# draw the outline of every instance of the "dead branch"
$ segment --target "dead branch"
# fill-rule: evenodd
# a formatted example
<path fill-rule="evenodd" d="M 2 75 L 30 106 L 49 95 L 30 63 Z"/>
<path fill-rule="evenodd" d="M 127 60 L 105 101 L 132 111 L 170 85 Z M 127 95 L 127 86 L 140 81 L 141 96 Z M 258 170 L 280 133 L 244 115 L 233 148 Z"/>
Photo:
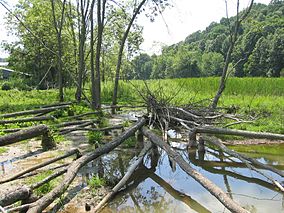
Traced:
<path fill-rule="evenodd" d="M 27 115 L 37 114 L 42 113 L 46 113 L 54 111 L 60 109 L 65 109 L 69 107 L 68 105 L 61 105 L 63 106 L 46 107 L 46 108 L 30 110 L 16 112 L 12 113 L 4 114 L 0 115 L 0 118 L 7 118 L 20 116 Z"/>
<path fill-rule="evenodd" d="M 50 164 L 68 157 L 72 155 L 76 154 L 77 156 L 81 154 L 80 153 L 78 149 L 74 149 L 72 150 L 67 152 L 63 155 L 55 158 L 53 158 L 47 161 L 31 167 L 19 172 L 15 174 L 10 177 L 5 178 L 1 180 L 0 179 L 0 184 L 14 180 L 28 173 L 38 169 L 46 166 Z"/>
<path fill-rule="evenodd" d="M 72 131 L 102 131 L 106 132 L 116 129 L 122 129 L 125 127 L 122 125 L 118 125 L 114 126 L 101 128 L 91 128 L 77 127 L 66 129 L 68 130 L 67 134 L 68 133 Z M 66 134 L 66 132 L 61 132 L 61 134 Z"/>
<path fill-rule="evenodd" d="M 259 170 L 257 168 L 250 164 L 252 159 L 242 154 L 236 152 L 229 149 L 218 140 L 214 140 L 211 138 L 210 140 L 207 136 L 207 141 L 212 144 L 218 147 L 224 152 L 225 152 L 230 155 L 237 158 L 244 163 L 245 163 L 248 168 L 260 174 L 265 177 L 273 183 L 276 187 L 280 189 L 280 191 L 284 192 L 284 189 L 279 182 L 273 179 L 273 178 Z M 256 161 L 257 160 L 253 160 L 253 162 L 257 164 L 257 165 L 269 170 L 275 172 L 281 176 L 283 177 L 283 172 L 279 171 L 276 170 L 278 169 L 272 168 L 269 166 Z"/>
<path fill-rule="evenodd" d="M 59 185 L 50 192 L 31 205 L 30 210 L 29 208 L 28 213 L 34 213 L 41 212 L 58 197 L 65 191 L 72 182 L 76 176 L 80 168 L 85 165 L 89 162 L 95 159 L 103 154 L 105 154 L 111 151 L 132 135 L 146 123 L 146 122 L 145 118 L 142 118 L 134 125 L 124 132 L 118 137 L 111 142 L 103 146 L 96 149 L 96 150 L 81 157 L 77 160 L 71 163 L 70 167 L 68 168 L 67 173 L 64 177 L 64 178 L 60 185 Z"/>
<path fill-rule="evenodd" d="M 195 170 L 177 153 L 167 144 L 165 143 L 157 136 L 149 130 L 145 128 L 142 129 L 144 135 L 149 138 L 149 140 L 167 152 L 168 155 L 179 164 L 179 165 L 186 173 L 192 177 L 198 182 L 213 195 L 227 208 L 231 211 L 233 212 L 244 213 L 248 213 L 248 211 L 244 209 L 238 204 L 234 201 L 225 193 L 217 186 L 212 182 L 206 178 L 201 175 L 200 173 Z"/>
<path fill-rule="evenodd" d="M 95 124 L 91 121 L 87 122 L 86 122 L 82 124 L 78 125 L 74 127 L 68 128 L 64 128 L 59 130 L 59 133 L 63 135 L 71 132 L 76 131 L 81 128 L 89 126 Z"/>
<path fill-rule="evenodd" d="M 144 147 L 141 151 L 139 155 L 137 157 L 135 162 L 129 167 L 127 172 L 123 177 L 109 193 L 101 200 L 99 204 L 95 206 L 94 210 L 91 212 L 97 212 L 104 207 L 109 200 L 124 186 L 131 176 L 135 170 L 139 165 L 142 161 L 144 157 L 150 149 L 151 149 L 152 145 L 151 143 L 146 143 Z"/>
<path fill-rule="evenodd" d="M 55 120 L 55 117 L 51 116 L 42 116 L 38 117 L 31 117 L 18 119 L 6 120 L 0 120 L 0 125 L 15 123 L 22 123 L 27 122 L 42 121 L 51 120 Z"/>

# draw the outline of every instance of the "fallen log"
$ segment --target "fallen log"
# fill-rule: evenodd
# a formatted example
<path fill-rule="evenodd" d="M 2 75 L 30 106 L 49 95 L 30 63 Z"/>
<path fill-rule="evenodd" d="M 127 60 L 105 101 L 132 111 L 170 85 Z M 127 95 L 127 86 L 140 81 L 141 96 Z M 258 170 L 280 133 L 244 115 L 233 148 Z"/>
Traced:
<path fill-rule="evenodd" d="M 218 147 L 224 152 L 225 152 L 230 155 L 237 158 L 242 162 L 245 163 L 248 168 L 260 174 L 265 177 L 273 183 L 280 191 L 284 192 L 284 189 L 279 182 L 275 180 L 271 177 L 263 172 L 259 170 L 251 164 L 250 163 L 252 162 L 247 159 L 252 159 L 248 157 L 242 154 L 241 154 L 229 149 L 219 141 L 218 140 L 214 140 L 210 139 L 212 140 L 206 140 L 210 143 Z M 265 169 L 269 169 L 270 171 L 274 170 L 275 171 L 278 169 L 272 169 L 267 165 L 265 165 L 259 162 L 253 161 L 259 165 L 257 166 L 261 166 Z M 281 171 L 277 171 L 277 174 L 281 175 L 283 178 L 283 174 Z"/>
<path fill-rule="evenodd" d="M 123 177 L 116 185 L 100 202 L 94 209 L 92 212 L 97 212 L 104 207 L 105 204 L 121 189 L 126 183 L 135 170 L 139 165 L 142 161 L 144 157 L 150 149 L 151 149 L 152 145 L 151 143 L 146 143 L 146 144 L 137 157 L 136 161 L 130 166 L 127 172 Z"/>
<path fill-rule="evenodd" d="M 43 113 L 47 113 L 60 109 L 64 109 L 69 107 L 68 105 L 64 105 L 62 106 L 46 107 L 46 108 L 30 110 L 22 111 L 11 113 L 4 114 L 0 115 L 0 118 L 8 118 L 20 116 L 27 115 L 29 115 Z"/>
<path fill-rule="evenodd" d="M 284 140 L 284 135 L 280 134 L 276 134 L 259 132 L 254 132 L 241 130 L 237 130 L 222 128 L 203 127 L 195 127 L 196 133 L 200 133 L 217 134 L 233 135 L 240 136 L 254 138 L 262 138 L 274 140 Z"/>
<path fill-rule="evenodd" d="M 78 149 L 74 149 L 72 150 L 67 152 L 63 155 L 58 157 L 53 158 L 47 161 L 31 167 L 17 173 L 10 177 L 5 178 L 1 180 L 0 179 L 0 184 L 14 180 L 28 173 L 38 169 L 46 166 L 50 164 L 68 157 L 72 155 L 76 154 L 77 156 L 81 154 L 80 153 Z"/>
<path fill-rule="evenodd" d="M 77 120 L 79 121 L 74 121 L 66 122 L 54 125 L 54 127 L 60 128 L 70 126 L 83 124 L 88 122 L 92 122 L 94 123 L 97 121 L 95 120 Z"/>
<path fill-rule="evenodd" d="M 36 126 L 18 131 L 17 132 L 2 136 L 0 136 L 0 146 L 5 146 L 11 144 L 28 139 L 40 136 L 49 132 L 48 127 L 45 125 L 39 125 L 37 126 Z"/>
<path fill-rule="evenodd" d="M 39 182 L 31 185 L 32 186 L 27 186 L 25 185 L 12 190 L 9 190 L 7 193 L 3 194 L 0 195 L 0 205 L 4 207 L 12 204 L 20 200 L 24 200 L 29 198 L 32 193 L 33 190 L 58 177 L 65 173 L 67 170 L 67 168 L 63 168 L 65 169 L 60 170 L 49 176 L 45 178 Z M 9 208 L 8 211 L 10 211 Z"/>
<path fill-rule="evenodd" d="M 4 133 L 13 133 L 24 129 L 19 128 L 15 128 L 13 129 L 1 129 L 0 131 Z"/>
<path fill-rule="evenodd" d="M 50 192 L 31 205 L 29 211 L 28 209 L 28 213 L 36 213 L 41 212 L 49 205 L 58 197 L 63 193 L 65 192 L 68 187 L 72 182 L 76 176 L 81 167 L 85 165 L 89 162 L 104 154 L 105 154 L 111 151 L 131 136 L 146 123 L 146 119 L 142 118 L 134 125 L 124 132 L 119 136 L 111 142 L 110 142 L 103 146 L 98 148 L 94 151 L 90 153 L 84 155 L 75 161 L 71 163 L 70 167 L 68 169 L 66 174 L 63 179 L 61 183 Z"/>
<path fill-rule="evenodd" d="M 228 209 L 232 212 L 243 213 L 248 213 L 248 211 L 244 209 L 238 204 L 234 201 L 216 185 L 208 179 L 203 176 L 198 172 L 191 167 L 184 159 L 167 144 L 161 139 L 149 130 L 145 128 L 142 128 L 143 134 L 152 142 L 156 145 L 165 150 L 170 157 L 179 164 L 179 165 L 186 173 L 192 177 L 198 182 L 214 196 Z"/>
<path fill-rule="evenodd" d="M 60 106 L 65 106 L 63 105 L 67 106 L 72 105 L 74 103 L 76 103 L 76 101 L 71 101 L 69 102 L 63 102 L 50 104 L 46 105 L 40 106 L 40 108 L 46 108 Z"/>
<path fill-rule="evenodd" d="M 66 134 L 71 132 L 76 131 L 79 129 L 77 128 L 81 128 L 89 126 L 94 124 L 94 123 L 90 121 L 91 122 L 86 122 L 82 124 L 75 126 L 76 127 L 66 128 L 60 129 L 59 132 L 61 134 Z"/>
<path fill-rule="evenodd" d="M 118 125 L 114 126 L 101 128 L 94 128 L 78 127 L 80 126 L 66 129 L 63 129 L 65 130 L 61 132 L 61 134 L 65 134 L 70 132 L 73 131 L 102 131 L 107 132 L 111 130 L 118 129 L 122 129 L 125 127 L 122 125 Z"/>
<path fill-rule="evenodd" d="M 17 123 L 31 122 L 38 121 L 54 120 L 56 119 L 52 116 L 41 116 L 39 117 L 31 117 L 18 119 L 6 120 L 0 120 L 0 125 L 8 124 Z"/>

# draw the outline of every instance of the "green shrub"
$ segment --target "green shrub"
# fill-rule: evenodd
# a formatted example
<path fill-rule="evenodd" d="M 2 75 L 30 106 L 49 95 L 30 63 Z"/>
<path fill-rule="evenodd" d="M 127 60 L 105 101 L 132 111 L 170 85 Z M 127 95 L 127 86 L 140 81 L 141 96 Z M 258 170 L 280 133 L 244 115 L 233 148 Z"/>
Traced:
<path fill-rule="evenodd" d="M 97 176 L 93 176 L 92 178 L 87 181 L 89 182 L 87 182 L 90 187 L 94 189 L 95 189 L 102 186 L 106 185 L 106 181 L 102 178 L 100 178 Z"/>
<path fill-rule="evenodd" d="M 103 133 L 99 131 L 89 131 L 88 134 L 88 142 L 91 144 L 100 144 L 102 140 L 103 136 Z"/>
<path fill-rule="evenodd" d="M 7 91 L 12 89 L 12 87 L 10 83 L 8 82 L 4 82 L 2 85 L 1 89 Z"/>

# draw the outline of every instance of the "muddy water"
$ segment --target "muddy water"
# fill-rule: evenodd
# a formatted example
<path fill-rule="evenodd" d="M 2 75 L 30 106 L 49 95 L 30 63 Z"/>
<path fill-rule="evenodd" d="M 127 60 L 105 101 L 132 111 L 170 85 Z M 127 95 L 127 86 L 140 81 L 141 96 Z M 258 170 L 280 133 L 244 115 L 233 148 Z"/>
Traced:
<path fill-rule="evenodd" d="M 172 167 L 168 158 L 160 149 L 158 153 L 150 154 L 145 158 L 144 162 L 135 173 L 134 177 L 128 182 L 127 187 L 122 190 L 104 210 L 103 212 L 202 212 L 228 212 L 219 201 L 194 180 L 183 172 L 178 165 Z M 179 150 L 179 152 L 190 165 L 223 189 L 229 196 L 251 212 L 265 213 L 269 212 L 273 213 L 284 212 L 284 196 L 275 189 L 267 180 L 256 173 L 245 168 L 245 166 L 235 158 L 229 158 L 223 153 L 208 149 L 205 155 L 199 154 L 195 149 L 189 153 Z M 101 162 L 107 166 L 104 175 L 112 181 L 116 183 L 124 173 L 128 165 L 128 160 L 134 155 L 125 151 L 120 151 L 104 157 Z M 284 156 L 280 153 L 249 153 L 248 154 L 263 162 L 275 165 L 279 169 L 284 170 Z M 279 176 L 269 173 L 277 180 L 284 184 L 284 180 Z M 284 146 L 270 146 L 269 149 L 284 149 Z M 127 159 L 121 159 L 122 155 Z"/>

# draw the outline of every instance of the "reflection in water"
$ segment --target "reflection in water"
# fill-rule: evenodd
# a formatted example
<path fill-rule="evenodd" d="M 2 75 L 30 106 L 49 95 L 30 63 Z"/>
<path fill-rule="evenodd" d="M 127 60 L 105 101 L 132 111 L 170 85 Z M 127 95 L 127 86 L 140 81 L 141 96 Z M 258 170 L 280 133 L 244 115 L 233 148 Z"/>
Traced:
<path fill-rule="evenodd" d="M 203 213 L 212 212 L 227 212 L 221 203 L 194 180 L 183 172 L 177 164 L 175 173 L 172 171 L 170 163 L 166 155 L 161 150 L 161 156 L 157 150 L 153 153 L 150 153 L 145 159 L 128 182 L 126 187 L 121 190 L 103 212 L 199 212 Z M 268 182 L 259 175 L 244 167 L 246 166 L 234 158 L 230 158 L 224 153 L 211 150 L 205 154 L 192 149 L 189 153 L 184 151 L 179 151 L 182 156 L 197 170 L 207 177 L 229 194 L 231 198 L 238 202 L 244 207 L 252 212 L 283 212 L 283 195 L 278 192 L 273 185 Z M 116 181 L 120 180 L 128 166 L 124 164 L 128 161 L 123 158 L 124 153 L 109 157 L 103 157 L 103 164 L 108 166 L 106 177 L 110 178 L 112 176 L 116 177 Z M 279 176 L 273 176 L 276 180 L 280 178 Z M 282 164 L 277 166 L 283 168 Z"/>

